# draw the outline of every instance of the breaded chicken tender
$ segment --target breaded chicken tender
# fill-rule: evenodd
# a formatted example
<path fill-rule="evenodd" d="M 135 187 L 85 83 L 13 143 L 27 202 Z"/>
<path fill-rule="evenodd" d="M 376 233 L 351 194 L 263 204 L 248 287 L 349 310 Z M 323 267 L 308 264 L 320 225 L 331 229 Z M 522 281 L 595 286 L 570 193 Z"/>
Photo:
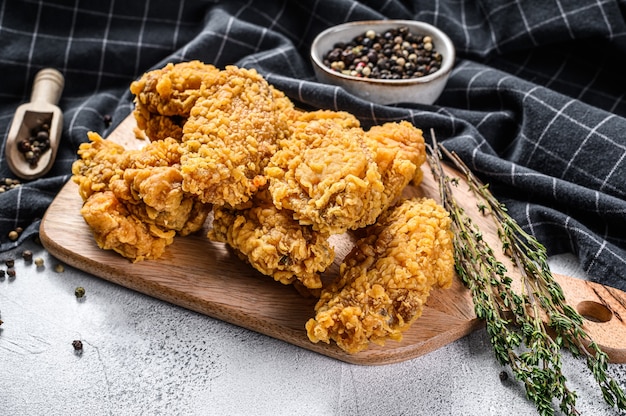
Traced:
<path fill-rule="evenodd" d="M 223 84 L 223 74 L 219 69 L 212 65 L 205 64 L 199 61 L 175 63 L 169 63 L 163 68 L 147 72 L 139 79 L 131 83 L 130 90 L 135 96 L 135 109 L 133 113 L 139 128 L 144 131 L 150 140 L 160 140 L 170 137 L 178 140 L 182 139 L 182 128 L 197 100 L 201 97 L 209 95 L 212 88 L 216 88 Z"/>
<path fill-rule="evenodd" d="M 102 250 L 113 250 L 134 262 L 150 259 L 156 259 L 160 257 L 168 245 L 172 243 L 176 231 L 164 231 L 155 226 L 145 223 L 133 216 L 111 191 L 93 193 L 85 202 L 81 210 L 82 216 L 93 232 L 95 241 Z"/>
<path fill-rule="evenodd" d="M 256 71 L 229 66 L 224 71 L 225 82 L 209 96 L 199 98 L 183 128 L 182 144 L 184 152 L 181 158 L 181 171 L 183 175 L 183 190 L 199 197 L 200 201 L 211 204 L 236 206 L 249 200 L 258 189 L 266 183 L 263 171 L 270 157 L 277 150 L 277 142 L 283 138 L 287 132 L 288 113 L 284 111 L 289 104 L 279 98 L 276 92 Z"/>
<path fill-rule="evenodd" d="M 272 157 L 265 173 L 269 181 L 269 189 L 276 207 L 293 211 L 296 219 L 303 225 L 311 225 L 314 229 L 327 234 L 340 234 L 348 230 L 360 228 L 373 223 L 381 212 L 384 201 L 384 187 L 378 169 L 371 152 L 365 144 L 364 133 L 356 119 L 347 113 L 340 113 L 328 111 L 316 111 L 303 114 L 290 124 L 290 136 L 280 143 L 280 148 Z"/>
<path fill-rule="evenodd" d="M 385 190 L 384 192 L 388 205 L 392 205 L 402 193 L 403 189 L 410 183 L 416 186 L 420 183 L 423 177 L 421 166 L 426 160 L 425 142 L 421 131 L 405 120 L 398 123 L 386 123 L 382 125 L 372 127 L 365 134 L 365 141 L 368 147 L 372 152 L 382 178 Z"/>
<path fill-rule="evenodd" d="M 320 274 L 334 261 L 334 250 L 328 242 L 328 236 L 315 231 L 309 226 L 303 226 L 293 219 L 293 212 L 277 209 L 272 203 L 266 190 L 256 195 L 253 202 L 249 208 L 238 210 L 222 207 L 215 207 L 213 224 L 208 236 L 212 240 L 226 243 L 236 251 L 241 258 L 249 263 L 257 270 L 284 284 L 299 282 L 308 289 L 319 289 L 322 285 Z"/>
<path fill-rule="evenodd" d="M 120 146 L 105 140 L 95 133 L 89 133 L 90 142 L 81 144 L 79 151 L 81 158 L 72 164 L 73 180 L 79 184 L 79 192 L 85 202 L 81 213 L 92 230 L 99 245 L 104 248 L 114 250 L 134 261 L 146 258 L 158 258 L 177 233 L 184 236 L 197 231 L 202 227 L 211 209 L 210 205 L 200 202 L 182 190 L 182 176 L 180 172 L 180 143 L 170 138 L 162 141 L 150 142 L 140 150 L 125 150 Z M 121 224 L 117 230 L 110 229 L 115 222 Z"/>
<path fill-rule="evenodd" d="M 121 161 L 125 159 L 125 148 L 118 144 L 105 140 L 99 135 L 93 132 L 88 133 L 89 142 L 80 144 L 78 152 L 79 159 L 72 164 L 73 181 L 79 185 L 79 194 L 84 201 L 95 192 L 100 192 L 109 190 L 109 184 L 112 179 L 118 177 L 121 172 L 120 167 Z"/>
<path fill-rule="evenodd" d="M 403 201 L 384 213 L 375 224 L 367 229 L 367 235 L 359 240 L 340 266 L 340 277 L 323 291 L 315 309 L 316 315 L 306 323 L 307 336 L 313 342 L 334 340 L 340 348 L 349 353 L 355 353 L 366 349 L 371 341 L 382 345 L 387 339 L 400 340 L 403 332 L 420 316 L 432 288 L 446 288 L 451 285 L 454 272 L 454 260 L 450 225 L 451 221 L 447 212 L 432 199 L 421 198 Z"/>
<path fill-rule="evenodd" d="M 130 90 L 136 97 L 136 103 L 143 106 L 148 112 L 169 116 L 179 116 L 184 117 L 188 116 L 197 99 L 206 95 L 203 88 L 213 85 L 217 85 L 221 83 L 222 72 L 214 66 L 196 60 L 176 64 L 168 63 L 165 67 L 147 72 L 138 80 L 131 83 Z"/>

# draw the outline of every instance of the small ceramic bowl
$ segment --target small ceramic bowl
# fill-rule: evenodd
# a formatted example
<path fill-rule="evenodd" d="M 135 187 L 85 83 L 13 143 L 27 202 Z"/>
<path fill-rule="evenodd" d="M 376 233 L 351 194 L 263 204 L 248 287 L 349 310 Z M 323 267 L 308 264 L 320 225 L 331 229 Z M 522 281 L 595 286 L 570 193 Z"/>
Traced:
<path fill-rule="evenodd" d="M 373 21 L 360 21 L 347 23 L 332 27 L 322 32 L 314 39 L 311 49 L 311 58 L 317 79 L 321 82 L 339 86 L 351 93 L 364 99 L 380 104 L 390 104 L 406 102 L 425 104 L 433 104 L 440 95 L 446 84 L 455 60 L 455 49 L 453 43 L 447 35 L 432 25 L 422 22 L 407 20 L 375 20 Z M 330 51 L 339 42 L 347 43 L 357 36 L 361 35 L 371 29 L 380 34 L 390 29 L 395 29 L 406 26 L 413 33 L 417 35 L 427 35 L 432 38 L 434 47 L 442 56 L 441 68 L 433 73 L 421 77 L 395 80 L 358 77 L 341 73 L 330 68 L 323 63 L 324 55 Z"/>

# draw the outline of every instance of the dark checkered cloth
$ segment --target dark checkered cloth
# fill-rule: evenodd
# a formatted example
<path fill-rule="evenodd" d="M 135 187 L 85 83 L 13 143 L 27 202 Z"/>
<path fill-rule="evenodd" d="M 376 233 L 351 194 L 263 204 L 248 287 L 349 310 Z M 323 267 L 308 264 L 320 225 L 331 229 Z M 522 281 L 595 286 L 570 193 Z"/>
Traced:
<path fill-rule="evenodd" d="M 626 44 L 626 1 L 551 0 L 462 2 L 449 0 L 369 0 L 360 3 L 348 0 L 320 0 L 313 2 L 281 0 L 211 1 L 108 1 L 80 2 L 72 0 L 42 1 L 10 0 L 0 5 L 0 177 L 12 177 L 4 158 L 4 143 L 16 106 L 28 100 L 34 75 L 42 67 L 55 67 L 65 75 L 66 85 L 59 105 L 65 114 L 62 144 L 55 166 L 47 176 L 0 195 L 0 248 L 5 251 L 37 233 L 39 221 L 52 199 L 69 177 L 77 148 L 91 129 L 105 136 L 133 110 L 128 85 L 145 71 L 173 62 L 196 59 L 222 67 L 229 64 L 255 68 L 302 108 L 325 108 L 350 111 L 360 118 L 364 126 L 406 119 L 423 129 L 428 140 L 431 127 L 446 147 L 459 153 L 465 162 L 488 184 L 520 224 L 542 242 L 551 254 L 574 252 L 591 279 L 626 289 Z M 307 54 L 313 38 L 326 27 L 348 21 L 387 18 L 414 19 L 431 23 L 450 34 L 459 55 L 445 92 L 433 107 L 407 103 L 381 107 L 358 99 L 340 89 L 316 83 Z M 25 230 L 18 241 L 10 241 L 6 235 L 18 226 Z M 113 124 L 106 126 L 106 115 L 112 116 Z"/>

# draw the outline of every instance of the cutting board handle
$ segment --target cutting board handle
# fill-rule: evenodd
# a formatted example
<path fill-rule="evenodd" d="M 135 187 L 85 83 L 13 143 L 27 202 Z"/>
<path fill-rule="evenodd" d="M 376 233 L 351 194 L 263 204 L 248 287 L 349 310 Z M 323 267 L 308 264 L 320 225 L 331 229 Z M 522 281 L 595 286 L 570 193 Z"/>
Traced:
<path fill-rule="evenodd" d="M 584 328 L 591 337 L 609 357 L 611 362 L 626 363 L 626 293 L 620 290 L 600 284 L 554 273 L 555 278 L 562 288 L 565 294 L 567 303 L 585 318 Z"/>

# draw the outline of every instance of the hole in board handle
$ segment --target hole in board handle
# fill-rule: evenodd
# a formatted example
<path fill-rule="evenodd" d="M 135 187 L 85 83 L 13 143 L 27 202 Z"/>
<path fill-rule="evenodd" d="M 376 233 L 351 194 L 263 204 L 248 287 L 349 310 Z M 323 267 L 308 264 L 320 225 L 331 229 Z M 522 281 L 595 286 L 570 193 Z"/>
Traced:
<path fill-rule="evenodd" d="M 607 322 L 611 320 L 613 316 L 613 314 L 609 308 L 602 304 L 594 301 L 581 301 L 577 306 L 577 312 L 581 315 L 586 319 L 592 322 L 603 323 Z"/>

